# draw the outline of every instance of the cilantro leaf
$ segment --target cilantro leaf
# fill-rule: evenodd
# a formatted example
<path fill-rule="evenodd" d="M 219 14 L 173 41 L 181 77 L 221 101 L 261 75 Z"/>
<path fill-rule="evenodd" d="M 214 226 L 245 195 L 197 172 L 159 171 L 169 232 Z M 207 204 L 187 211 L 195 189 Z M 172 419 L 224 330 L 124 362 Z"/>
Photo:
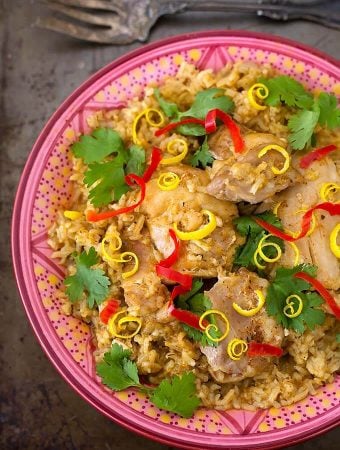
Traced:
<path fill-rule="evenodd" d="M 137 175 L 140 176 L 144 173 L 146 164 L 146 159 L 145 152 L 144 148 L 138 145 L 132 145 L 129 150 L 129 157 L 125 170 L 126 174 L 128 174 L 132 173 Z"/>
<path fill-rule="evenodd" d="M 192 123 L 187 124 L 181 125 L 176 128 L 176 131 L 181 134 L 187 136 L 195 136 L 197 137 L 206 135 L 206 131 L 204 127 L 198 124 Z"/>
<path fill-rule="evenodd" d="M 168 379 L 163 380 L 157 388 L 142 386 L 139 379 L 137 366 L 135 362 L 130 359 L 132 354 L 131 350 L 123 348 L 120 344 L 114 343 L 109 352 L 105 353 L 102 361 L 96 365 L 96 372 L 101 377 L 102 383 L 115 391 L 120 391 L 130 387 L 137 387 L 148 395 L 151 402 L 155 404 L 159 408 L 176 413 L 186 418 L 191 417 L 194 411 L 198 406 L 200 401 L 196 394 L 195 378 L 193 373 L 188 373 Z"/>
<path fill-rule="evenodd" d="M 178 118 L 179 112 L 177 105 L 174 103 L 166 101 L 161 95 L 159 90 L 158 88 L 154 88 L 154 94 L 159 104 L 159 105 L 167 117 L 172 118 Z"/>
<path fill-rule="evenodd" d="M 178 414 L 186 418 L 192 417 L 194 410 L 199 406 L 200 401 L 196 394 L 195 378 L 193 373 L 189 372 L 181 376 L 175 376 L 168 380 L 163 380 L 150 396 L 150 400 L 159 408 Z"/>
<path fill-rule="evenodd" d="M 257 224 L 253 219 L 253 217 L 258 217 L 275 226 L 280 229 L 282 229 L 282 225 L 280 219 L 275 214 L 270 211 L 267 211 L 263 213 L 255 216 L 242 216 L 234 219 L 234 223 L 238 232 L 247 239 L 244 245 L 237 247 L 234 259 L 234 265 L 237 266 L 246 267 L 254 271 L 259 271 L 258 267 L 254 264 L 254 255 L 262 238 L 269 233 Z M 268 243 L 275 243 L 279 245 L 282 250 L 284 250 L 284 244 L 283 240 L 274 236 L 272 236 L 265 240 Z M 270 259 L 276 256 L 277 252 L 274 247 L 267 246 L 265 252 L 265 253 Z M 262 265 L 266 263 L 258 256 L 258 262 Z"/>
<path fill-rule="evenodd" d="M 337 99 L 334 95 L 322 92 L 316 101 L 320 111 L 319 121 L 320 125 L 325 125 L 332 129 L 340 126 L 340 108 L 337 108 Z"/>
<path fill-rule="evenodd" d="M 93 308 L 95 302 L 98 305 L 108 296 L 108 286 L 110 285 L 110 281 L 102 269 L 91 269 L 91 266 L 98 263 L 99 259 L 94 248 L 92 246 L 87 254 L 85 251 L 75 258 L 77 271 L 74 275 L 67 277 L 64 281 L 64 283 L 67 287 L 66 292 L 71 302 L 77 302 L 85 291 L 87 294 L 87 302 L 89 307 Z"/>
<path fill-rule="evenodd" d="M 127 161 L 127 156 L 123 141 L 117 132 L 109 128 L 99 128 L 94 130 L 91 135 L 85 135 L 81 136 L 80 140 L 72 145 L 71 149 L 75 156 L 83 159 L 86 164 L 102 161 L 105 157 L 113 153 L 117 153 L 120 160 Z"/>
<path fill-rule="evenodd" d="M 209 110 L 217 108 L 227 112 L 231 111 L 234 107 L 234 103 L 231 98 L 223 94 L 225 90 L 217 88 L 212 88 L 201 91 L 196 94 L 193 104 L 188 111 L 180 112 L 176 104 L 165 100 L 160 94 L 159 89 L 154 89 L 154 94 L 162 110 L 168 117 L 172 119 L 172 122 L 176 122 L 187 117 L 191 117 L 195 118 L 204 119 Z M 177 132 L 183 135 L 198 136 L 202 136 L 206 135 L 206 131 L 204 127 L 198 124 L 187 124 L 177 127 Z"/>
<path fill-rule="evenodd" d="M 293 277 L 298 272 L 304 272 L 314 277 L 316 276 L 316 266 L 301 264 L 292 268 L 278 268 L 274 279 L 268 287 L 266 299 L 266 309 L 268 314 L 275 317 L 276 321 L 281 324 L 286 328 L 290 328 L 299 333 L 303 333 L 307 326 L 312 331 L 318 323 L 320 325 L 325 321 L 325 313 L 317 307 L 323 304 L 323 300 L 316 292 L 309 292 L 310 285 L 306 281 Z M 294 294 L 297 295 L 303 300 L 303 308 L 301 314 L 294 318 L 289 318 L 283 312 L 286 302 L 287 297 Z M 296 310 L 298 300 L 293 298 L 294 310 Z"/>
<path fill-rule="evenodd" d="M 111 348 L 110 351 L 104 354 L 103 361 L 97 364 L 96 367 L 97 374 L 101 377 L 103 383 L 115 391 L 120 391 L 132 386 L 140 386 L 139 378 L 136 363 L 130 360 L 131 351 L 123 348 L 121 345 L 114 343 Z"/>
<path fill-rule="evenodd" d="M 336 342 L 339 343 L 340 343 L 340 334 L 339 332 L 336 336 Z"/>
<path fill-rule="evenodd" d="M 203 90 L 197 93 L 195 97 L 194 101 L 189 110 L 179 113 L 178 117 L 180 119 L 184 117 L 192 117 L 200 119 L 204 119 L 209 111 L 216 108 L 228 113 L 230 111 L 234 108 L 234 103 L 230 97 L 224 94 L 224 90 L 217 88 L 211 88 L 209 89 Z"/>
<path fill-rule="evenodd" d="M 288 127 L 292 133 L 290 135 L 288 139 L 293 149 L 297 150 L 301 150 L 310 145 L 311 139 L 316 125 L 318 121 L 320 112 L 318 110 L 314 111 L 303 110 L 294 115 L 290 118 L 288 122 Z"/>
<path fill-rule="evenodd" d="M 211 164 L 214 160 L 214 159 L 210 152 L 207 137 L 205 137 L 205 139 L 203 143 L 191 158 L 190 160 L 190 164 L 194 167 L 198 167 L 200 164 L 204 169 L 209 164 Z"/>
<path fill-rule="evenodd" d="M 260 82 L 264 84 L 269 90 L 269 94 L 264 103 L 270 106 L 277 106 L 281 101 L 292 107 L 295 106 L 304 109 L 312 108 L 313 102 L 313 98 L 311 94 L 307 92 L 301 83 L 290 77 L 285 75 L 281 75 L 276 77 L 268 79 L 260 79 Z"/>
<path fill-rule="evenodd" d="M 125 182 L 125 174 L 122 165 L 114 159 L 111 161 L 100 163 L 96 162 L 89 165 L 84 177 L 84 182 L 90 190 L 89 193 L 89 197 L 93 205 L 97 207 L 106 205 L 114 200 L 119 200 L 121 196 L 129 190 L 128 186 Z M 94 184 L 96 185 L 91 188 Z"/>
<path fill-rule="evenodd" d="M 203 286 L 203 281 L 194 278 L 191 290 L 188 292 L 179 296 L 175 301 L 177 307 L 184 310 L 188 310 L 199 316 L 212 307 L 210 299 L 203 294 L 198 292 Z M 182 324 L 183 329 L 187 333 L 188 337 L 198 342 L 203 346 L 216 346 L 219 344 L 212 340 L 203 332 L 186 324 Z M 221 336 L 221 331 L 212 329 L 209 331 L 213 338 L 217 338 Z M 211 324 L 217 325 L 216 319 L 213 315 L 206 318 Z"/>

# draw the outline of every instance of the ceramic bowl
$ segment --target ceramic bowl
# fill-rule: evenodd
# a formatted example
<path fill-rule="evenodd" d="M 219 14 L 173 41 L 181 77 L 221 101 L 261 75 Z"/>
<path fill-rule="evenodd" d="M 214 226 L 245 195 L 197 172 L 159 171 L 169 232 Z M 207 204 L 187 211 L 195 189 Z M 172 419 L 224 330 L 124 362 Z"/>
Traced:
<path fill-rule="evenodd" d="M 157 409 L 141 394 L 132 390 L 114 393 L 105 389 L 95 375 L 92 353 L 92 341 L 89 327 L 75 318 L 62 315 L 55 291 L 63 284 L 64 270 L 52 257 L 47 242 L 47 232 L 58 210 L 66 207 L 70 196 L 69 176 L 71 172 L 69 147 L 80 134 L 90 131 L 86 121 L 98 110 L 113 108 L 142 93 L 145 86 L 152 82 L 160 83 L 165 76 L 175 75 L 183 60 L 195 64 L 198 68 L 220 70 L 227 62 L 252 61 L 260 64 L 269 62 L 282 73 L 287 74 L 303 82 L 313 91 L 324 90 L 340 96 L 340 65 L 330 57 L 310 48 L 281 38 L 255 33 L 227 31 L 212 31 L 174 37 L 144 46 L 116 60 L 99 71 L 81 86 L 58 108 L 41 133 L 28 159 L 18 188 L 13 215 L 12 246 L 16 277 L 25 309 L 39 342 L 56 368 L 69 384 L 85 399 L 108 417 L 133 431 L 169 445 L 193 449 L 220 448 L 237 449 L 267 449 L 290 445 L 324 432 L 340 422 L 340 377 L 333 383 L 320 388 L 317 393 L 292 406 L 276 409 L 249 411 L 222 411 L 199 409 L 190 420 Z"/>

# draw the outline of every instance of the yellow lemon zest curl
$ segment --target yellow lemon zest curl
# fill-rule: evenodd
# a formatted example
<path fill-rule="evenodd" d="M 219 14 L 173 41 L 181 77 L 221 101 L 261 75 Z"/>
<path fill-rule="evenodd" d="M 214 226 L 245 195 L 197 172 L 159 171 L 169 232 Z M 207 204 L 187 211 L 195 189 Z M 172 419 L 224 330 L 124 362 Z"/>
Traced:
<path fill-rule="evenodd" d="M 330 234 L 330 247 L 333 254 L 338 258 L 340 258 L 340 246 L 337 242 L 337 239 L 340 232 L 340 223 L 336 225 Z"/>
<path fill-rule="evenodd" d="M 264 241 L 270 237 L 275 237 L 271 234 L 269 234 L 264 236 L 263 237 L 259 242 L 258 246 L 254 254 L 253 259 L 255 265 L 261 270 L 265 268 L 265 265 L 261 265 L 258 260 L 258 256 L 260 256 L 264 261 L 269 263 L 273 263 L 277 261 L 281 258 L 282 254 L 282 251 L 280 247 L 277 243 L 271 242 L 266 242 Z M 276 249 L 277 253 L 275 257 L 271 258 L 270 258 L 264 254 L 263 249 L 263 248 L 267 248 L 265 247 L 272 247 Z"/>
<path fill-rule="evenodd" d="M 228 344 L 227 349 L 227 353 L 228 355 L 231 359 L 236 361 L 241 359 L 242 355 L 248 350 L 248 345 L 245 340 L 235 338 L 231 340 Z M 239 350 L 236 349 L 239 347 Z"/>
<path fill-rule="evenodd" d="M 265 303 L 265 296 L 264 296 L 262 291 L 258 290 L 255 290 L 255 294 L 257 295 L 258 299 L 258 305 L 255 307 L 251 309 L 247 310 L 240 307 L 237 303 L 233 302 L 232 306 L 236 312 L 243 316 L 248 317 L 254 316 L 256 314 L 261 310 Z"/>
<path fill-rule="evenodd" d="M 256 99 L 264 100 L 268 97 L 269 93 L 268 87 L 261 83 L 254 83 L 249 89 L 247 93 L 248 100 L 251 106 L 257 110 L 265 110 L 267 106 L 257 103 Z"/>
<path fill-rule="evenodd" d="M 329 182 L 327 183 L 323 183 L 320 189 L 320 190 L 319 194 L 321 199 L 325 202 L 328 202 L 333 200 L 329 197 L 333 195 L 338 191 L 340 191 L 340 184 Z M 333 203 L 339 203 L 339 201 L 335 202 Z"/>
<path fill-rule="evenodd" d="M 111 335 L 117 338 L 125 339 L 129 339 L 135 336 L 140 331 L 142 324 L 142 319 L 137 317 L 129 316 L 128 315 L 117 320 L 121 315 L 126 313 L 126 308 L 125 308 L 115 314 L 109 319 L 108 324 L 108 329 Z M 120 334 L 123 330 L 125 325 L 129 323 L 137 323 L 137 328 L 130 334 Z"/>
<path fill-rule="evenodd" d="M 273 208 L 273 212 L 277 217 L 278 213 L 278 210 L 280 207 L 282 203 L 282 201 L 281 201 L 277 203 L 276 203 Z"/>
<path fill-rule="evenodd" d="M 64 217 L 65 217 L 71 220 L 76 220 L 82 217 L 83 214 L 81 212 L 72 210 L 65 210 L 64 213 Z"/>
<path fill-rule="evenodd" d="M 200 327 L 203 329 L 206 335 L 211 341 L 215 342 L 219 342 L 225 339 L 229 333 L 230 327 L 229 322 L 225 314 L 222 312 L 218 310 L 214 309 L 211 309 L 206 311 L 200 316 L 199 323 Z M 209 330 L 219 331 L 219 328 L 214 324 L 209 323 L 206 327 L 203 323 L 203 322 L 206 316 L 213 314 L 217 315 L 222 319 L 226 326 L 226 328 L 222 336 L 218 337 L 214 337 L 210 334 Z"/>
<path fill-rule="evenodd" d="M 298 265 L 300 258 L 300 252 L 297 246 L 294 242 L 286 242 L 292 247 L 295 254 L 294 265 L 294 266 Z"/>
<path fill-rule="evenodd" d="M 286 298 L 286 306 L 283 308 L 283 312 L 286 317 L 290 318 L 294 318 L 300 315 L 302 311 L 303 307 L 303 301 L 299 295 L 293 294 Z M 298 300 L 298 306 L 295 312 L 294 308 L 294 302 L 290 300 L 294 299 L 293 298 Z"/>
<path fill-rule="evenodd" d="M 202 210 L 202 214 L 208 217 L 208 223 L 201 228 L 197 230 L 190 232 L 186 232 L 178 230 L 177 222 L 173 226 L 174 230 L 177 236 L 181 240 L 199 240 L 204 238 L 210 234 L 214 231 L 217 225 L 216 216 L 210 211 L 206 210 Z"/>
<path fill-rule="evenodd" d="M 165 172 L 160 175 L 157 181 L 157 184 L 160 189 L 164 191 L 168 191 L 173 190 L 177 188 L 180 182 L 180 179 L 178 175 L 172 172 Z"/>
<path fill-rule="evenodd" d="M 184 159 L 188 152 L 188 145 L 186 141 L 186 140 L 179 138 L 175 138 L 171 140 L 170 140 L 167 145 L 167 152 L 175 156 L 167 158 L 163 158 L 160 162 L 161 165 L 169 165 L 176 164 L 180 162 Z M 178 147 L 182 150 L 178 153 Z M 177 148 L 174 147 L 176 146 Z"/>
<path fill-rule="evenodd" d="M 108 253 L 107 248 L 107 246 L 111 253 L 114 253 L 118 251 L 122 246 L 122 241 L 118 232 L 114 230 L 114 232 L 107 234 L 102 240 L 101 245 L 102 253 L 107 262 L 116 262 L 114 258 Z"/>
<path fill-rule="evenodd" d="M 258 154 L 258 158 L 260 158 L 264 156 L 268 151 L 273 150 L 274 150 L 280 153 L 285 159 L 283 167 L 279 170 L 276 166 L 272 166 L 271 169 L 274 174 L 279 175 L 284 174 L 288 169 L 290 165 L 290 156 L 286 149 L 284 149 L 281 145 L 271 144 L 264 147 L 260 150 Z"/>
<path fill-rule="evenodd" d="M 118 258 L 112 258 L 113 263 L 114 262 L 121 263 L 126 263 L 130 262 L 134 259 L 134 267 L 130 271 L 124 272 L 122 274 L 122 278 L 125 279 L 129 278 L 137 272 L 139 268 L 139 260 L 136 254 L 132 252 L 124 252 L 119 255 L 118 254 Z"/>
<path fill-rule="evenodd" d="M 164 116 L 161 111 L 153 108 L 147 108 L 137 115 L 133 122 L 132 129 L 132 139 L 134 143 L 134 144 L 141 145 L 141 142 L 137 135 L 137 127 L 140 120 L 144 115 L 146 120 L 146 121 L 150 126 L 155 127 L 160 127 L 164 124 L 165 120 Z M 158 119 L 157 121 L 153 119 L 152 120 L 152 116 L 156 116 Z"/>

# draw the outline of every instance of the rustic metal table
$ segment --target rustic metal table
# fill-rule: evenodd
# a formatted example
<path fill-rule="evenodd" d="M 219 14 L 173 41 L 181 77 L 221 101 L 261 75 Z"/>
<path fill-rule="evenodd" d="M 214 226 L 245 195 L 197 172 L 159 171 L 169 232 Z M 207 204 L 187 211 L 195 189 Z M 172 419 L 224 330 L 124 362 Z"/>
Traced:
<path fill-rule="evenodd" d="M 47 359 L 34 336 L 23 309 L 13 276 L 9 241 L 11 213 L 17 183 L 29 152 L 41 128 L 62 100 L 92 73 L 124 53 L 143 44 L 137 43 L 124 46 L 102 46 L 85 43 L 31 26 L 37 16 L 47 14 L 44 5 L 36 0 L 0 0 L 0 43 L 1 47 L 0 72 L 0 196 L 1 201 L 0 228 L 1 301 L 0 306 L 0 411 L 0 449 L 41 450 L 133 449 L 160 450 L 167 447 L 138 436 L 109 421 L 80 398 L 60 377 Z M 331 30 L 318 25 L 299 21 L 292 23 L 276 23 L 247 15 L 202 13 L 185 13 L 180 15 L 162 18 L 152 30 L 150 41 L 180 33 L 210 29 L 239 29 L 261 31 L 288 37 L 315 47 L 340 59 L 340 31 Z M 307 443 L 296 446 L 294 450 L 334 450 L 339 448 L 340 430 L 336 429 Z"/>

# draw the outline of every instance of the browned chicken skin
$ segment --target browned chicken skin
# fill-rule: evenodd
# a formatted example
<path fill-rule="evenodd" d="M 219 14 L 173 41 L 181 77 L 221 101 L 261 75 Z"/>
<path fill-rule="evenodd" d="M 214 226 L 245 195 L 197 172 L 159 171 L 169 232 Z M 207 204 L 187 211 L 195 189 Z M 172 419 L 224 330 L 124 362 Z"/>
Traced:
<path fill-rule="evenodd" d="M 204 187 L 204 182 L 206 175 L 202 170 L 187 168 L 182 176 L 181 165 L 170 169 L 183 177 L 181 183 L 174 191 L 161 191 L 157 184 L 157 180 L 153 179 L 147 183 L 146 197 L 141 207 L 141 211 L 146 215 L 149 232 L 154 246 L 159 253 L 159 259 L 169 256 L 173 249 L 173 243 L 169 235 L 169 229 L 173 227 L 173 223 L 177 223 L 179 228 L 185 231 L 194 231 L 204 225 L 205 217 L 201 210 L 209 210 L 217 216 L 217 227 L 210 235 L 203 239 L 196 241 L 182 241 L 180 256 L 174 268 L 179 271 L 193 276 L 208 277 L 217 277 L 219 270 L 227 271 L 231 269 L 234 253 L 238 245 L 242 242 L 242 238 L 235 231 L 232 221 L 238 214 L 236 205 L 226 201 L 222 201 L 201 191 Z"/>
<path fill-rule="evenodd" d="M 255 274 L 245 269 L 241 269 L 236 273 L 222 278 L 209 290 L 204 293 L 211 300 L 213 309 L 217 309 L 225 313 L 229 321 L 230 327 L 230 331 L 227 337 L 216 347 L 209 346 L 201 347 L 201 351 L 206 355 L 210 367 L 209 370 L 212 376 L 219 382 L 235 382 L 254 375 L 259 372 L 263 371 L 264 365 L 268 363 L 268 358 L 250 358 L 243 356 L 237 361 L 230 359 L 227 354 L 227 348 L 228 344 L 231 340 L 236 338 L 248 341 L 254 340 L 257 342 L 269 343 L 277 346 L 281 346 L 283 335 L 283 330 L 281 326 L 277 324 L 275 320 L 267 315 L 265 308 L 262 308 L 259 313 L 251 317 L 245 317 L 236 312 L 232 306 L 233 302 L 245 309 L 250 309 L 256 307 L 258 303 L 258 298 L 255 291 L 260 290 L 265 295 L 268 284 L 267 280 L 260 278 Z M 217 319 L 220 329 L 223 330 L 225 326 L 219 319 Z"/>
<path fill-rule="evenodd" d="M 167 289 L 162 283 L 155 271 L 156 260 L 152 248 L 150 237 L 147 232 L 141 241 L 125 241 L 127 250 L 136 254 L 139 260 L 139 269 L 136 274 L 126 279 L 122 279 L 122 285 L 125 301 L 129 308 L 133 308 L 135 312 L 142 316 L 146 316 L 159 310 L 162 306 L 166 304 L 169 298 L 169 293 Z M 128 266 L 125 270 L 132 270 Z"/>
<path fill-rule="evenodd" d="M 298 232 L 301 228 L 301 219 L 303 212 L 298 211 L 309 209 L 319 203 L 323 202 L 319 194 L 321 186 L 325 183 L 332 182 L 340 184 L 340 178 L 337 172 L 334 162 L 329 158 L 324 158 L 323 160 L 317 161 L 312 164 L 309 169 L 305 170 L 300 169 L 305 181 L 296 185 L 291 187 L 277 196 L 277 201 L 282 202 L 278 210 L 278 214 L 285 229 L 295 232 Z M 329 238 L 332 230 L 339 222 L 338 216 L 332 216 L 323 211 L 315 211 L 316 223 L 316 227 L 312 234 L 296 241 L 300 254 L 300 262 L 314 264 L 318 267 L 317 277 L 324 285 L 326 288 L 336 290 L 340 289 L 340 264 L 338 259 L 332 252 L 330 248 Z M 293 266 L 294 254 L 288 244 L 287 249 L 278 263 L 284 266 Z"/>
<path fill-rule="evenodd" d="M 270 167 L 275 166 L 281 168 L 283 161 L 283 156 L 276 151 L 270 151 L 260 159 L 258 156 L 259 151 L 266 146 L 272 144 L 279 145 L 286 148 L 286 142 L 268 133 L 264 133 L 254 132 L 246 129 L 243 134 L 245 145 L 245 150 L 241 153 L 234 153 L 233 147 L 228 128 L 221 126 L 217 132 L 210 137 L 209 142 L 209 147 L 211 152 L 215 159 L 211 170 L 209 174 L 211 180 L 207 187 L 207 192 L 217 198 L 236 202 L 245 201 L 251 203 L 258 203 L 285 189 L 298 179 L 298 175 L 295 169 L 291 167 L 283 175 L 275 175 Z"/>

